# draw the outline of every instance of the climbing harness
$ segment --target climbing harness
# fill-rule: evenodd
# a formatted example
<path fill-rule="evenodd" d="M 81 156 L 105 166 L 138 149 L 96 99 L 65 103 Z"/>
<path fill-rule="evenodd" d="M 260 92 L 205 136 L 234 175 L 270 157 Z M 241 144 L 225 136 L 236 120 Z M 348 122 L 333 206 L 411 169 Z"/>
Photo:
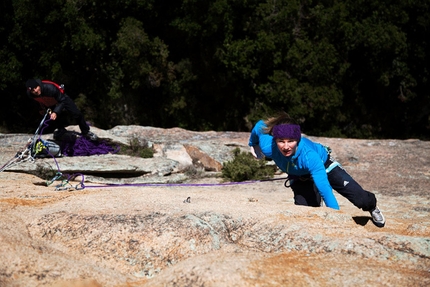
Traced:
<path fill-rule="evenodd" d="M 340 166 L 340 163 L 336 161 L 332 161 L 330 165 L 326 168 L 326 172 L 327 174 L 331 172 L 335 167 Z"/>
<path fill-rule="evenodd" d="M 340 163 L 334 159 L 331 155 L 332 149 L 328 146 L 323 145 L 326 150 L 328 154 L 328 159 L 325 165 L 327 174 L 331 172 L 335 167 L 340 166 Z M 326 165 L 328 161 L 330 163 L 327 167 Z"/>

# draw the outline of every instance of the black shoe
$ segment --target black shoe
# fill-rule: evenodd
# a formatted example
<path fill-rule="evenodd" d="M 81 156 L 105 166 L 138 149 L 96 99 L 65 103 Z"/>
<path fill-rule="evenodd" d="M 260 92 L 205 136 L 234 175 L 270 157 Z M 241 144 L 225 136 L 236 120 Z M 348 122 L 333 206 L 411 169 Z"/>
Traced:
<path fill-rule="evenodd" d="M 90 131 L 88 133 L 84 134 L 84 138 L 85 137 L 92 141 L 97 141 L 98 139 L 97 135 L 96 135 Z"/>

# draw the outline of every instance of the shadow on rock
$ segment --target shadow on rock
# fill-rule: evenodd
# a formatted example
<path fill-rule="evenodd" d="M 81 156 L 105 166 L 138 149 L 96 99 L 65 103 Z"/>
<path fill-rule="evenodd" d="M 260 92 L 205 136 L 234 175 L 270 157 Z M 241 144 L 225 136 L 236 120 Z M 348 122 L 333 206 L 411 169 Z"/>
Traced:
<path fill-rule="evenodd" d="M 370 217 L 364 216 L 356 216 L 352 218 L 354 219 L 352 220 L 354 220 L 356 224 L 358 224 L 362 226 L 365 226 L 371 219 Z"/>

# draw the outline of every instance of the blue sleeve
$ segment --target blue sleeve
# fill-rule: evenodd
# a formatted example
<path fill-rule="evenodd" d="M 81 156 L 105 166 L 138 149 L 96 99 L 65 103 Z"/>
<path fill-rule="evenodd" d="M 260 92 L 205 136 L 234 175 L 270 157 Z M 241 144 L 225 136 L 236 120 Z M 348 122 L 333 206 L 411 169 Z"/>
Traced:
<path fill-rule="evenodd" d="M 331 186 L 328 180 L 327 174 L 323 164 L 319 158 L 320 157 L 315 157 L 315 159 L 309 161 L 310 166 L 309 167 L 310 172 L 314 181 L 315 185 L 324 201 L 327 207 L 329 207 L 338 210 L 340 209 L 337 201 L 335 197 Z"/>
<path fill-rule="evenodd" d="M 261 149 L 261 150 L 266 157 L 271 157 L 272 155 L 272 147 L 273 137 L 263 131 L 266 126 L 263 120 L 259 120 L 256 124 L 252 130 L 250 136 L 248 145 L 251 146 L 256 146 L 258 145 Z"/>

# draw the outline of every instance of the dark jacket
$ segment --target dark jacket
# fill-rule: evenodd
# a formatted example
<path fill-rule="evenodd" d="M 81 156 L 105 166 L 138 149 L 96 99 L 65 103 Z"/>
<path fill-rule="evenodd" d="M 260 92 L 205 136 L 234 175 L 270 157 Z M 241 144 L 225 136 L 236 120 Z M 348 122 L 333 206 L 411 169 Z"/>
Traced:
<path fill-rule="evenodd" d="M 49 108 L 58 115 L 63 110 L 65 101 L 69 98 L 66 94 L 62 93 L 55 85 L 48 83 L 42 83 L 41 79 L 36 79 L 36 83 L 37 82 L 41 88 L 41 95 L 37 96 L 33 95 L 30 91 L 27 91 L 27 95 L 32 99 L 38 102 L 45 111 L 48 107 Z"/>

